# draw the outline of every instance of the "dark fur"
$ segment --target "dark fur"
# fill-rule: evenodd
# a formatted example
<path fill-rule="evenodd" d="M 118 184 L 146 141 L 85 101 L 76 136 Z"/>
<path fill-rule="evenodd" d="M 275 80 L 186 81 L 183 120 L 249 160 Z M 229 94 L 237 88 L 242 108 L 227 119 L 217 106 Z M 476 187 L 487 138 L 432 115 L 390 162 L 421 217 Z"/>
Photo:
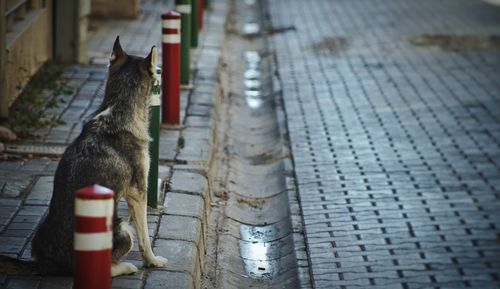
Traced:
<path fill-rule="evenodd" d="M 143 192 L 147 191 L 145 180 L 144 154 L 138 153 L 148 149 L 148 119 L 149 97 L 154 78 L 150 71 L 152 52 L 145 58 L 124 54 L 117 37 L 113 50 L 114 59 L 111 60 L 104 99 L 99 108 L 83 126 L 82 132 L 68 147 L 62 156 L 55 174 L 53 194 L 48 215 L 41 223 L 33 239 L 32 252 L 36 261 L 23 263 L 26 270 L 32 270 L 35 263 L 39 274 L 62 275 L 71 275 L 73 270 L 74 194 L 76 190 L 94 184 L 98 184 L 112 189 L 115 193 L 115 214 L 113 226 L 113 261 L 118 262 L 130 249 L 132 242 L 132 236 L 120 227 L 120 221 L 116 215 L 116 209 L 120 198 L 124 196 L 130 187 L 134 187 Z M 101 114 L 111 107 L 111 113 Z M 17 269 L 23 267 L 17 262 Z"/>

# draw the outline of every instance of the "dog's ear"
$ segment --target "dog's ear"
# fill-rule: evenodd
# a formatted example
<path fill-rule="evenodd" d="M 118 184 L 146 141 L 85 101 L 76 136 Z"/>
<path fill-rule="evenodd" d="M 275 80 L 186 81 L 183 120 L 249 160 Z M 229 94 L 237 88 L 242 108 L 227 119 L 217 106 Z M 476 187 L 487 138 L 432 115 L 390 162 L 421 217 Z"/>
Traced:
<path fill-rule="evenodd" d="M 148 55 L 142 62 L 142 66 L 147 73 L 152 76 L 154 77 L 157 64 L 157 50 L 156 46 L 153 46 L 151 49 L 150 53 Z"/>
<path fill-rule="evenodd" d="M 119 38 L 119 36 L 117 36 L 114 43 L 113 48 L 113 50 L 110 57 L 110 64 L 113 65 L 114 63 L 121 62 L 120 60 L 122 60 L 126 59 L 127 55 L 123 50 L 120 43 Z"/>

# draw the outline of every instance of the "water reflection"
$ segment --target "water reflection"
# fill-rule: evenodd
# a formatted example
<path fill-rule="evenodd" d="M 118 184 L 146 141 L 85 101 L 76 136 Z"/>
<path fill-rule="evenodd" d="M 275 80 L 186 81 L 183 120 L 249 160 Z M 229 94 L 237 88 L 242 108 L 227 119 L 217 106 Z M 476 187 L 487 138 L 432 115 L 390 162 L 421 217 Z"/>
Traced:
<path fill-rule="evenodd" d="M 257 109 L 261 107 L 263 103 L 262 95 L 260 90 L 261 86 L 260 75 L 261 77 L 260 69 L 260 65 L 261 57 L 257 51 L 247 51 L 244 53 L 244 57 L 246 64 L 246 70 L 244 74 L 245 81 L 244 79 L 245 90 L 244 94 L 246 103 L 249 108 L 253 109 Z"/>
<path fill-rule="evenodd" d="M 250 23 L 245 23 L 243 26 L 243 32 L 246 34 L 257 34 L 260 30 L 260 26 L 258 23 L 248 22 Z"/>
<path fill-rule="evenodd" d="M 272 240 L 277 239 L 278 229 L 275 225 L 259 226 L 253 226 L 242 224 L 240 226 L 240 235 L 241 239 L 239 242 L 240 250 L 240 254 L 244 262 L 245 270 L 250 277 L 260 279 L 270 279 L 279 272 L 279 260 L 280 256 L 279 251 L 278 241 L 265 242 L 268 240 Z"/>

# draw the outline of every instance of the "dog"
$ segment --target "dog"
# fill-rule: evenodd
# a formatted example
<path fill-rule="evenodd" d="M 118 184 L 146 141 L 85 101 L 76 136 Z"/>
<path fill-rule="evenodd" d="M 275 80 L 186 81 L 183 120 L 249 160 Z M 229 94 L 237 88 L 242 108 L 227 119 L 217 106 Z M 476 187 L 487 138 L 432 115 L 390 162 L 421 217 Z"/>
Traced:
<path fill-rule="evenodd" d="M 130 263 L 121 262 L 122 258 L 129 253 L 133 245 L 133 234 L 130 227 L 117 216 L 117 209 L 120 198 L 125 198 L 136 230 L 139 248 L 142 254 L 145 266 L 166 267 L 167 259 L 159 256 L 155 256 L 149 239 L 147 223 L 147 179 L 150 159 L 148 149 L 150 138 L 148 131 L 150 94 L 155 78 L 155 72 L 157 61 L 157 49 L 153 46 L 149 54 L 144 58 L 127 54 L 122 48 L 118 36 L 114 43 L 109 65 L 108 77 L 103 101 L 99 107 L 86 121 L 80 134 L 67 148 L 63 154 L 55 173 L 53 193 L 48 213 L 41 223 L 32 241 L 32 253 L 35 259 L 29 262 L 17 260 L 11 267 L 11 271 L 34 270 L 43 275 L 71 275 L 73 271 L 73 243 L 75 190 L 94 184 L 98 184 L 109 188 L 114 191 L 114 207 L 112 265 L 112 277 L 137 272 L 137 267 Z M 4 257 L 2 261 L 8 263 Z"/>

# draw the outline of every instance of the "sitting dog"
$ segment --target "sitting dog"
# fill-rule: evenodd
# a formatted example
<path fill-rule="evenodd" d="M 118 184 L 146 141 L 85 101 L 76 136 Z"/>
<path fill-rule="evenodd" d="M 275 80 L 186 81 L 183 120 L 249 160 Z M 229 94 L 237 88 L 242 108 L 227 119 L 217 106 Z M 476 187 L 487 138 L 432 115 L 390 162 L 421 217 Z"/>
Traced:
<path fill-rule="evenodd" d="M 118 218 L 117 211 L 119 201 L 123 196 L 127 202 L 131 217 L 135 225 L 139 247 L 146 266 L 165 267 L 168 259 L 154 255 L 149 238 L 147 223 L 147 179 L 150 159 L 148 149 L 149 139 L 148 131 L 150 94 L 154 80 L 157 57 L 157 50 L 153 46 L 148 56 L 144 58 L 127 54 L 123 50 L 117 36 L 110 59 L 109 72 L 103 101 L 98 109 L 83 126 L 81 134 L 68 146 L 59 163 L 55 174 L 53 194 L 48 214 L 39 227 L 32 242 L 32 252 L 36 261 L 27 262 L 11 260 L 11 271 L 17 272 L 29 270 L 48 275 L 71 275 L 73 271 L 73 243 L 75 190 L 94 184 L 98 184 L 109 188 L 115 192 L 115 206 L 113 227 L 112 276 L 135 273 L 137 269 L 132 263 L 119 262 L 133 247 L 133 234 L 127 224 Z M 0 261 L 9 263 L 4 256 Z"/>

